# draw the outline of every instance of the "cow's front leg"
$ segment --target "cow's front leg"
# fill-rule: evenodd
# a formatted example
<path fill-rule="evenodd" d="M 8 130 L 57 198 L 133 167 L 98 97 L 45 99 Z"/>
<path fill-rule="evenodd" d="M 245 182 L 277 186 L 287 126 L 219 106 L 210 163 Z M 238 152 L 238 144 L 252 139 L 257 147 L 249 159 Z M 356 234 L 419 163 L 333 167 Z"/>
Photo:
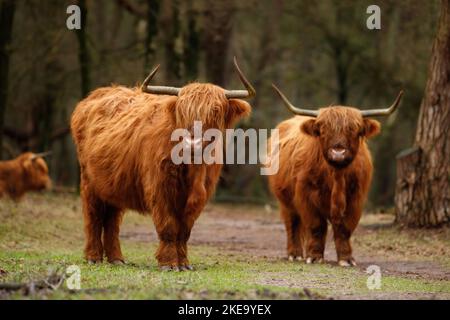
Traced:
<path fill-rule="evenodd" d="M 177 245 L 178 231 L 178 227 L 179 229 L 177 218 L 167 213 L 165 214 L 161 212 L 157 212 L 152 215 L 154 221 L 155 227 L 160 241 L 159 246 L 156 253 L 156 259 L 158 260 L 158 264 L 161 270 L 178 270 L 179 266 L 178 261 Z"/>
<path fill-rule="evenodd" d="M 352 232 L 342 224 L 337 225 L 333 225 L 334 237 L 335 244 L 338 262 L 339 266 L 355 266 L 356 263 L 352 255 L 352 249 L 350 241 L 351 236 Z"/>
<path fill-rule="evenodd" d="M 280 203 L 281 215 L 285 225 L 287 237 L 287 252 L 289 261 L 303 261 L 303 246 L 301 232 L 301 220 L 299 215 L 295 211 Z"/>
<path fill-rule="evenodd" d="M 205 185 L 207 169 L 205 165 L 192 165 L 189 169 L 189 175 L 190 188 L 183 214 L 179 225 L 178 236 L 178 244 L 177 248 L 178 252 L 178 259 L 181 270 L 192 270 L 193 268 L 190 264 L 187 255 L 188 254 L 187 243 L 190 237 L 191 230 L 195 222 L 201 213 L 206 204 L 208 197 Z"/>
<path fill-rule="evenodd" d="M 327 221 L 315 211 L 310 211 L 307 214 L 310 216 L 301 220 L 305 223 L 304 229 L 306 234 L 306 264 L 316 263 L 320 263 L 324 261 L 324 254 L 327 231 Z"/>
<path fill-rule="evenodd" d="M 189 239 L 191 231 L 192 225 L 190 226 L 184 225 L 180 225 L 179 238 L 177 247 L 178 265 L 181 271 L 186 270 L 193 270 L 193 268 L 188 259 L 188 252 L 187 243 Z"/>
<path fill-rule="evenodd" d="M 176 271 L 193 270 L 193 268 L 190 264 L 187 255 L 187 243 L 190 236 L 191 228 L 186 226 L 183 222 L 177 224 L 176 229 L 171 227 L 159 233 L 160 243 L 156 255 L 160 269 L 164 271 L 168 271 L 172 270 Z"/>
<path fill-rule="evenodd" d="M 357 208 L 350 208 L 346 213 L 344 218 L 341 223 L 333 224 L 334 239 L 335 243 L 336 250 L 338 262 L 339 266 L 355 266 L 356 264 L 355 260 L 352 255 L 351 236 L 358 224 L 361 216 L 361 211 Z"/>
<path fill-rule="evenodd" d="M 178 238 L 178 248 L 177 246 L 179 263 L 181 270 L 193 270 L 193 268 L 190 264 L 187 255 L 188 254 L 187 243 L 190 237 L 192 227 L 206 204 L 207 200 L 207 194 L 203 184 L 197 184 L 193 189 L 187 200 L 185 209 L 184 214 L 181 221 L 179 225 Z"/>

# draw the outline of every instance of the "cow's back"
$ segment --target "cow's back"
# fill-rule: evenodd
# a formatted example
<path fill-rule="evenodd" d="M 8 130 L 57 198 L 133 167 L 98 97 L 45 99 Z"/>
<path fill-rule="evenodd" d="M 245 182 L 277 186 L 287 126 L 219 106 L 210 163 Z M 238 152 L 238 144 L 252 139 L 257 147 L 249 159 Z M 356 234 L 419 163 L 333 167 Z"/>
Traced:
<path fill-rule="evenodd" d="M 118 86 L 97 89 L 77 105 L 72 115 L 71 124 L 72 134 L 76 145 L 82 173 L 82 182 L 90 188 L 102 199 L 113 204 L 138 210 L 144 209 L 142 179 L 144 171 L 148 175 L 155 169 L 149 166 L 157 162 L 156 157 L 161 154 L 158 150 L 165 146 L 161 142 L 161 135 L 171 137 L 162 131 L 169 130 L 161 104 L 168 97 L 145 94 L 138 90 Z M 155 137 L 159 135 L 159 140 Z"/>

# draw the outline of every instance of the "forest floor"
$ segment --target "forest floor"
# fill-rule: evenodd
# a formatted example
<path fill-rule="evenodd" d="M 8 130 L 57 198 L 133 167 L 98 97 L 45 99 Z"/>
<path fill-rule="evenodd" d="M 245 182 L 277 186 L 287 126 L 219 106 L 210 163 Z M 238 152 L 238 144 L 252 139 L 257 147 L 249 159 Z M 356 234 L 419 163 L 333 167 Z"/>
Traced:
<path fill-rule="evenodd" d="M 130 212 L 126 214 L 121 232 L 122 250 L 127 260 L 127 265 L 119 266 L 107 264 L 87 265 L 82 258 L 83 242 L 82 218 L 79 197 L 72 194 L 29 194 L 18 204 L 4 199 L 0 201 L 0 287 L 10 287 L 0 291 L 0 299 L 289 299 L 450 299 L 450 229 L 418 230 L 404 230 L 393 225 L 393 216 L 386 214 L 365 214 L 353 238 L 354 256 L 358 263 L 357 267 L 347 268 L 336 266 L 332 234 L 329 234 L 324 264 L 307 265 L 286 260 L 284 227 L 279 218 L 277 210 L 269 207 L 237 205 L 209 204 L 193 228 L 189 249 L 190 259 L 196 270 L 181 272 L 162 272 L 158 270 L 154 255 L 157 245 L 157 237 L 150 217 Z M 76 265 L 80 267 L 81 290 L 69 290 L 63 276 L 68 265 Z M 379 266 L 381 273 L 381 288 L 370 290 L 367 285 L 369 274 L 365 271 L 369 265 Z"/>

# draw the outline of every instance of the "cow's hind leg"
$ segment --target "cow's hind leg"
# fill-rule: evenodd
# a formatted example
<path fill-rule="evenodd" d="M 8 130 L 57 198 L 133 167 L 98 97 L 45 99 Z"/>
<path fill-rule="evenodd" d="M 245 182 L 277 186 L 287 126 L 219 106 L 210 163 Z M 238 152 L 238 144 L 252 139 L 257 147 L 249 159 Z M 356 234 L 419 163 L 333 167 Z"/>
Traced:
<path fill-rule="evenodd" d="M 108 262 L 115 264 L 120 264 L 124 263 L 124 259 L 121 250 L 119 236 L 120 226 L 122 221 L 123 215 L 123 211 L 120 209 L 109 205 L 105 205 L 104 211 L 103 229 L 104 227 L 103 240 L 105 254 L 107 258 Z"/>
<path fill-rule="evenodd" d="M 287 237 L 287 249 L 288 259 L 291 261 L 297 260 L 299 261 L 303 260 L 303 246 L 301 234 L 301 219 L 299 215 L 295 211 L 290 209 L 284 205 L 280 203 L 281 211 L 281 215 L 285 225 Z"/>
<path fill-rule="evenodd" d="M 84 227 L 85 235 L 85 249 L 84 251 L 86 260 L 90 263 L 97 263 L 102 261 L 103 257 L 102 232 L 104 215 L 101 206 L 102 204 L 98 198 L 86 187 L 81 189 L 81 194 L 83 206 Z"/>

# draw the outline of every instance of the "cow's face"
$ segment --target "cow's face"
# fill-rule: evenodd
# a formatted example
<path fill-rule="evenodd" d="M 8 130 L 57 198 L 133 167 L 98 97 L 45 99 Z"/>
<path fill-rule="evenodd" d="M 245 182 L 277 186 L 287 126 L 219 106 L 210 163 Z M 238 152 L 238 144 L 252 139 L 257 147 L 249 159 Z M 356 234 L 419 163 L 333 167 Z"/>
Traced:
<path fill-rule="evenodd" d="M 244 117 L 249 115 L 251 111 L 251 107 L 246 101 L 239 99 L 227 99 L 224 89 L 211 84 L 193 83 L 181 88 L 178 97 L 173 97 L 169 105 L 168 109 L 175 123 L 176 128 L 180 128 L 187 129 L 193 137 L 195 135 L 195 130 L 199 130 L 197 125 L 201 124 L 201 130 L 200 135 L 202 136 L 205 131 L 209 129 L 217 129 L 221 131 L 232 127 L 235 122 Z M 189 139 L 188 142 L 192 144 L 192 149 L 202 149 L 212 142 L 199 139 Z"/>
<path fill-rule="evenodd" d="M 42 157 L 37 157 L 32 153 L 27 153 L 24 158 L 22 164 L 25 174 L 25 184 L 27 189 L 32 190 L 36 190 L 51 189 L 51 180 L 48 173 L 48 169 L 47 165 L 45 161 Z"/>
<path fill-rule="evenodd" d="M 195 121 L 201 122 L 203 130 L 213 129 L 223 130 L 232 126 L 237 120 L 250 114 L 251 108 L 249 104 L 243 100 L 255 96 L 255 90 L 238 66 L 236 57 L 234 57 L 234 67 L 241 81 L 246 90 L 227 90 L 215 85 L 204 83 L 192 83 L 180 88 L 176 87 L 158 86 L 150 85 L 151 80 L 158 71 L 159 65 L 154 68 L 141 85 L 142 92 L 153 94 L 161 94 L 173 96 L 170 100 L 167 100 L 168 112 L 172 115 L 177 128 L 189 129 L 193 126 Z"/>
<path fill-rule="evenodd" d="M 301 129 L 304 133 L 313 136 L 319 140 L 321 147 L 322 153 L 328 163 L 335 168 L 345 168 L 351 163 L 357 154 L 361 143 L 363 139 L 371 137 L 379 133 L 380 129 L 380 125 L 378 121 L 370 119 L 364 119 L 358 109 L 347 107 L 337 106 L 339 107 L 330 107 L 321 109 L 316 119 L 307 120 L 302 124 Z"/>

